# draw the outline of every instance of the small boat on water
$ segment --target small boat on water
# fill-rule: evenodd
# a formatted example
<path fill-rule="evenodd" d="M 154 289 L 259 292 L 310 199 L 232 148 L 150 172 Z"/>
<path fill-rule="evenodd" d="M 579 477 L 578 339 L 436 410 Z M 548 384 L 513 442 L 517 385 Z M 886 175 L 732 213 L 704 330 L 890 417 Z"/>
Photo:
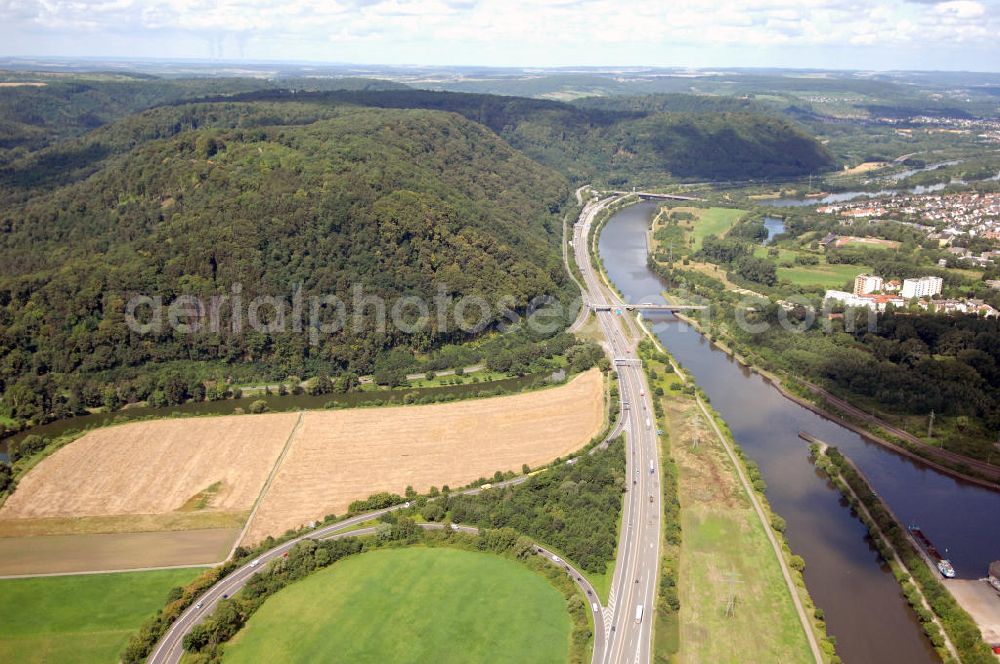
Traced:
<path fill-rule="evenodd" d="M 918 543 L 934 561 L 940 573 L 946 578 L 955 578 L 956 573 L 953 566 L 948 559 L 944 558 L 933 544 L 917 525 L 910 525 L 908 529 Z"/>
<path fill-rule="evenodd" d="M 941 574 L 945 577 L 950 579 L 955 577 L 956 575 L 955 571 L 949 560 L 945 559 L 942 559 L 937 562 L 937 566 Z"/>

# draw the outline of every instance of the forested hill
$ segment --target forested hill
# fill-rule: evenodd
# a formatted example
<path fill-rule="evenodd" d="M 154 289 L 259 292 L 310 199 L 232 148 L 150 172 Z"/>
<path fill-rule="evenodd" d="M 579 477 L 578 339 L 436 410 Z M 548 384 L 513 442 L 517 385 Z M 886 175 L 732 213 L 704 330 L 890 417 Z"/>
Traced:
<path fill-rule="evenodd" d="M 312 348 L 303 334 L 175 335 L 166 330 L 157 337 L 130 335 L 123 319 L 124 303 L 131 292 L 165 296 L 229 294 L 240 283 L 245 303 L 259 294 L 290 298 L 294 285 L 301 284 L 304 296 L 333 293 L 350 304 L 352 284 L 364 284 L 366 294 L 434 296 L 442 284 L 454 295 L 479 294 L 492 303 L 508 295 L 513 306 L 522 309 L 533 296 L 557 294 L 566 282 L 559 253 L 560 205 L 570 193 L 564 178 L 520 154 L 484 127 L 453 114 L 432 111 L 255 103 L 221 103 L 158 109 L 96 132 L 77 147 L 103 146 L 82 175 L 64 173 L 36 196 L 16 167 L 8 175 L 11 203 L 0 211 L 0 382 L 6 414 L 20 420 L 62 414 L 86 404 L 66 403 L 67 395 L 99 394 L 108 383 L 93 384 L 94 376 L 110 377 L 117 368 L 180 360 L 256 363 L 276 376 L 314 375 L 317 369 L 368 371 L 377 355 L 397 345 L 420 349 L 469 337 L 460 331 L 440 335 L 434 319 L 429 330 L 412 336 L 389 330 L 326 335 Z"/>
<path fill-rule="evenodd" d="M 414 295 L 430 298 L 444 285 L 453 296 L 473 294 L 521 310 L 536 296 L 569 292 L 559 253 L 563 203 L 569 198 L 569 180 L 645 184 L 679 177 L 712 179 L 796 175 L 829 167 L 831 158 L 815 140 L 783 119 L 754 112 L 675 112 L 585 108 L 546 100 L 401 89 L 381 90 L 381 82 L 353 81 L 354 90 L 286 90 L 245 80 L 194 82 L 131 79 L 124 81 L 67 81 L 36 89 L 0 89 L 0 109 L 13 109 L 6 128 L 17 141 L 0 158 L 0 413 L 19 422 L 60 416 L 102 403 L 100 393 L 119 388 L 124 374 L 135 391 L 111 399 L 141 400 L 157 386 L 157 376 L 136 388 L 137 376 L 153 376 L 166 366 L 181 367 L 193 386 L 198 367 L 253 367 L 257 376 L 281 377 L 343 371 L 367 372 L 394 346 L 419 350 L 470 339 L 470 334 L 433 327 L 412 336 L 399 332 L 337 332 L 310 346 L 303 333 L 183 335 L 140 336 L 128 333 L 122 312 L 132 294 L 209 296 L 229 294 L 239 284 L 244 303 L 262 294 L 290 300 L 293 287 L 301 286 L 303 297 L 328 293 L 350 303 L 354 284 L 387 298 Z M 206 89 L 222 94 L 188 100 Z M 493 324 L 505 315 L 494 305 Z"/>
<path fill-rule="evenodd" d="M 784 117 L 761 113 L 758 108 L 735 102 L 691 102 L 692 97 L 676 95 L 671 104 L 683 111 L 662 112 L 672 105 L 662 100 L 629 108 L 610 103 L 596 108 L 547 100 L 492 95 L 416 90 L 351 90 L 295 93 L 273 90 L 234 95 L 235 100 L 294 99 L 315 103 L 336 104 L 348 103 L 381 108 L 422 108 L 451 111 L 489 127 L 516 148 L 578 182 L 603 182 L 615 185 L 656 183 L 671 178 L 716 180 L 797 176 L 832 169 L 834 159 L 816 139 Z"/>
<path fill-rule="evenodd" d="M 266 81 L 251 79 L 163 79 L 121 76 L 105 78 L 95 75 L 83 78 L 49 78 L 44 87 L 15 87 L 0 89 L 0 166 L 13 163 L 30 152 L 72 138 L 141 110 L 167 104 L 187 104 L 196 99 L 203 101 L 284 102 L 295 101 L 321 105 L 355 104 L 368 107 L 423 109 L 454 112 L 486 126 L 531 157 L 562 172 L 573 181 L 645 186 L 673 179 L 716 180 L 796 176 L 831 169 L 834 160 L 821 144 L 784 116 L 759 103 L 737 98 L 672 94 L 581 100 L 574 104 L 533 98 L 409 89 L 393 82 L 367 79 L 321 79 Z"/>
<path fill-rule="evenodd" d="M 168 103 L 214 95 L 226 95 L 279 87 L 279 83 L 253 78 L 180 78 L 164 79 L 146 75 L 117 72 L 68 75 L 64 74 L 8 72 L 0 70 L 0 80 L 7 81 L 9 86 L 0 90 L 0 164 L 18 157 L 28 150 L 36 150 L 63 139 L 76 137 L 128 115 Z M 406 89 L 405 85 L 381 80 L 358 78 L 337 78 L 333 79 L 288 79 L 280 81 L 280 88 L 314 89 Z"/>

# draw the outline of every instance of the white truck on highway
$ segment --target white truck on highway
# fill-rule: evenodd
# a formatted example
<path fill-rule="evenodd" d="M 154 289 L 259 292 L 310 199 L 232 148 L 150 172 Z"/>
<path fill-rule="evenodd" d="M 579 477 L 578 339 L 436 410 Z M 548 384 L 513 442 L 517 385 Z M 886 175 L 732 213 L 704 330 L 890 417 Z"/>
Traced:
<path fill-rule="evenodd" d="M 635 623 L 641 623 L 643 615 L 644 605 L 640 604 L 636 606 Z"/>
<path fill-rule="evenodd" d="M 647 429 L 651 428 L 651 420 L 648 418 L 646 418 L 646 425 Z"/>
<path fill-rule="evenodd" d="M 649 470 L 651 474 L 655 474 L 655 469 L 654 462 L 655 461 L 651 460 L 649 462 Z"/>

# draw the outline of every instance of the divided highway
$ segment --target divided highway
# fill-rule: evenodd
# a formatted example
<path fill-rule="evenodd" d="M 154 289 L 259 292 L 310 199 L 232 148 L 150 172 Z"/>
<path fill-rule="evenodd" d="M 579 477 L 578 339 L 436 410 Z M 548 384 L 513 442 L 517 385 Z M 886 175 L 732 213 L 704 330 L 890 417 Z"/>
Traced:
<path fill-rule="evenodd" d="M 618 376 L 624 426 L 627 440 L 627 472 L 629 480 L 625 497 L 615 571 L 605 613 L 607 632 L 607 646 L 601 654 L 595 647 L 594 664 L 631 664 L 651 662 L 652 623 L 657 591 L 662 507 L 656 424 L 644 371 L 636 352 L 637 339 L 641 338 L 628 318 L 609 310 L 595 310 L 595 314 L 606 339 L 606 347 Z M 590 230 L 599 212 L 616 199 L 612 198 L 590 203 L 585 206 L 575 227 L 573 244 L 576 261 L 584 277 L 586 301 L 625 306 L 617 294 L 604 283 L 592 264 L 588 244 Z"/>
<path fill-rule="evenodd" d="M 628 481 L 625 495 L 616 564 L 607 606 L 603 606 L 595 590 L 578 569 L 537 544 L 535 552 L 562 567 L 587 597 L 594 620 L 593 664 L 644 664 L 651 661 L 652 622 L 657 592 L 662 506 L 656 425 L 644 372 L 636 351 L 637 340 L 642 336 L 633 320 L 610 310 L 594 310 L 606 340 L 605 345 L 618 377 L 622 416 L 603 445 L 625 430 L 627 442 L 626 456 Z M 267 563 L 281 557 L 304 539 L 324 539 L 373 534 L 374 528 L 348 529 L 407 505 L 398 505 L 358 515 L 311 531 L 262 553 L 253 561 L 238 568 L 203 593 L 173 623 L 157 644 L 147 661 L 151 664 L 177 664 L 183 656 L 183 637 L 210 615 L 220 601 L 235 594 Z M 624 305 L 616 293 L 604 283 L 592 265 L 587 245 L 590 229 L 598 213 L 618 197 L 587 203 L 574 227 L 574 254 L 584 278 L 584 298 L 588 301 Z M 498 487 L 522 483 L 526 476 L 493 485 Z M 461 531 L 478 532 L 474 527 L 460 526 Z M 481 489 L 473 488 L 462 493 L 478 494 Z M 441 527 L 434 524 L 422 524 L 427 528 Z"/>

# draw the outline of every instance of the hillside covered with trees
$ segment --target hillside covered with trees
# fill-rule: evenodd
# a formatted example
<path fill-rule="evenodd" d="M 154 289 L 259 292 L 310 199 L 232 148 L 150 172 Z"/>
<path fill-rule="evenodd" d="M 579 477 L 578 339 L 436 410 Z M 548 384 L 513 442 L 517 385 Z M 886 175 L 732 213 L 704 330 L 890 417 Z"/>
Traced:
<path fill-rule="evenodd" d="M 610 104 L 597 108 L 539 99 L 417 90 L 344 90 L 292 94 L 286 91 L 264 91 L 234 95 L 235 99 L 250 100 L 292 98 L 325 104 L 346 103 L 387 108 L 423 108 L 455 112 L 488 127 L 525 154 L 556 169 L 574 181 L 605 182 L 612 185 L 661 183 L 673 179 L 698 179 L 765 178 L 803 175 L 830 169 L 835 162 L 820 142 L 785 118 L 753 111 L 738 105 L 692 101 L 682 97 L 674 101 L 678 111 L 665 112 L 655 104 L 630 108 Z"/>
<path fill-rule="evenodd" d="M 523 311 L 534 297 L 562 293 L 566 282 L 558 250 L 562 203 L 568 195 L 567 181 L 510 148 L 486 128 L 457 116 L 433 111 L 224 103 L 166 108 L 131 117 L 75 143 L 73 149 L 90 155 L 69 169 L 39 168 L 35 156 L 6 171 L 1 194 L 8 203 L 0 215 L 0 377 L 5 415 L 20 421 L 46 419 L 102 404 L 102 392 L 116 387 L 114 372 L 125 367 L 155 367 L 167 363 L 252 363 L 271 378 L 346 370 L 367 373 L 378 356 L 396 345 L 421 350 L 472 338 L 456 326 L 452 309 L 444 330 L 433 315 L 426 328 L 414 334 L 377 326 L 377 306 L 365 307 L 361 328 L 320 335 L 315 345 L 289 321 L 284 332 L 232 332 L 227 308 L 220 333 L 180 334 L 165 325 L 159 334 L 134 334 L 124 322 L 126 303 L 132 294 L 162 296 L 165 304 L 184 293 L 208 300 L 214 295 L 275 296 L 291 311 L 294 288 L 304 296 L 335 295 L 350 307 L 356 286 L 391 303 L 400 296 L 417 296 L 432 304 L 440 286 L 448 297 L 481 296 L 492 305 L 491 324 L 501 318 L 500 299 L 507 296 L 509 309 Z M 180 376 L 182 382 L 195 380 L 195 370 Z"/>
<path fill-rule="evenodd" d="M 350 305 L 358 287 L 389 302 L 402 296 L 482 296 L 492 309 L 485 330 L 525 311 L 534 298 L 572 293 L 558 253 L 570 182 L 595 181 L 617 186 L 690 178 L 728 178 L 794 175 L 827 168 L 831 159 L 817 141 L 785 120 L 741 106 L 713 105 L 686 98 L 631 108 L 591 108 L 547 100 L 419 90 L 366 79 L 332 81 L 259 81 L 252 79 L 160 79 L 152 76 L 98 75 L 49 77 L 42 86 L 7 87 L 0 94 L 4 120 L 0 183 L 0 412 L 13 426 L 53 419 L 99 406 L 140 401 L 154 391 L 194 395 L 238 365 L 242 379 L 372 372 L 394 347 L 420 354 L 474 339 L 478 333 L 442 327 L 437 316 L 415 334 L 377 326 L 377 306 L 362 310 L 363 327 L 310 338 L 309 310 L 278 332 L 231 331 L 232 313 L 223 303 L 219 330 L 191 335 L 174 332 L 168 324 L 150 335 L 130 333 L 124 317 L 128 301 L 138 295 L 161 297 L 166 306 L 181 295 L 196 295 L 206 307 L 214 297 L 276 297 L 292 312 L 297 293 L 306 307 L 313 295 L 332 295 Z M 266 306 L 264 324 L 279 321 Z"/>

